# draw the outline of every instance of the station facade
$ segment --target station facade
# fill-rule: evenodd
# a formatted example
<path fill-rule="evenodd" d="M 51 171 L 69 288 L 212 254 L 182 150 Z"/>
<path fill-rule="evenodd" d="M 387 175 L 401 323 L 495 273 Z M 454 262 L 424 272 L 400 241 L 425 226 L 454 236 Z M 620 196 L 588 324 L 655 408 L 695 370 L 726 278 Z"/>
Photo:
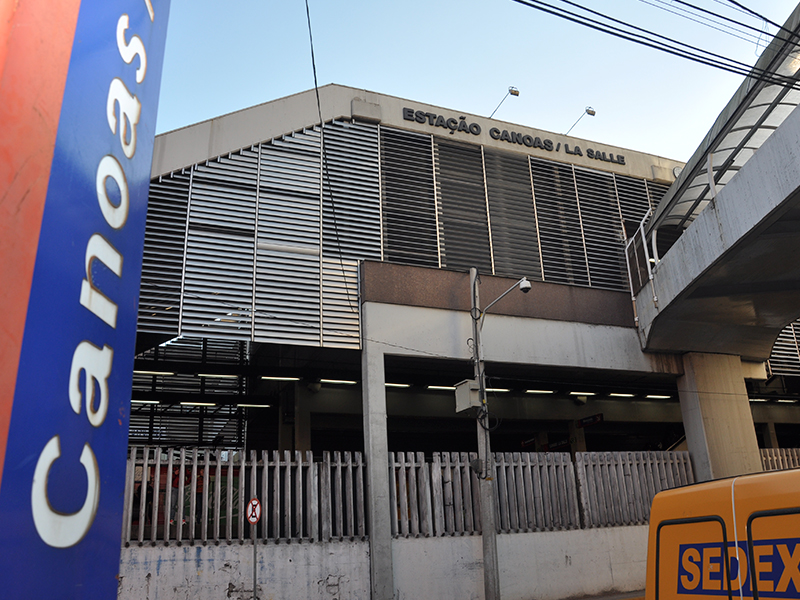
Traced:
<path fill-rule="evenodd" d="M 667 449 L 680 446 L 684 433 L 676 383 L 685 369 L 676 355 L 641 352 L 623 245 L 656 206 L 684 165 L 671 160 L 357 89 L 331 85 L 321 88 L 319 111 L 313 89 L 159 136 L 155 148 L 143 264 L 130 440 L 143 443 L 309 450 L 364 449 L 366 381 L 361 354 L 376 343 L 384 356 L 388 446 L 395 451 L 472 450 L 475 443 L 471 415 L 455 413 L 452 385 L 471 376 L 468 269 L 478 268 L 486 304 L 524 275 L 534 284 L 531 294 L 508 296 L 487 316 L 485 338 L 491 409 L 501 424 L 493 434 L 493 447 L 503 451 Z M 768 364 L 743 363 L 761 446 L 797 446 L 798 431 L 792 377 L 800 368 L 792 324 L 781 335 Z M 369 310 L 382 314 L 378 322 L 368 320 Z M 510 337 L 492 340 L 506 326 Z"/>

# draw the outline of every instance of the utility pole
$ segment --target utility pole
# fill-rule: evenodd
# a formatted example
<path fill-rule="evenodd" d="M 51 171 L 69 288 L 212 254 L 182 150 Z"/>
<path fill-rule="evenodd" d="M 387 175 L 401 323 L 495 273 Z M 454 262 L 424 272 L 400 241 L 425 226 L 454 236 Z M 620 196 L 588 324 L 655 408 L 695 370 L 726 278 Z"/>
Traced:
<path fill-rule="evenodd" d="M 489 417 L 486 396 L 486 385 L 483 356 L 480 336 L 482 323 L 476 267 L 471 267 L 470 272 L 470 281 L 472 301 L 470 314 L 472 319 L 474 377 L 478 381 L 480 406 L 477 421 L 478 454 L 480 465 L 479 480 L 481 529 L 483 553 L 485 600 L 500 600 L 499 574 L 496 539 L 497 533 L 495 517 L 494 468 L 490 445 Z"/>

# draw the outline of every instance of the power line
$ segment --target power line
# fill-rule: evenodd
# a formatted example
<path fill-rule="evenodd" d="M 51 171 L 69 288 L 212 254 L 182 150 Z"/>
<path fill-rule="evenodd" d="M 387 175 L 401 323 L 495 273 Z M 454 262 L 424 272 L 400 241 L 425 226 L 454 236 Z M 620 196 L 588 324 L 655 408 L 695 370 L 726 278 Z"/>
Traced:
<path fill-rule="evenodd" d="M 324 138 L 325 125 L 322 116 L 314 49 L 309 4 L 305 1 L 313 73 L 315 94 L 320 124 L 320 146 L 322 162 L 322 179 L 321 183 L 322 201 L 321 211 L 324 219 L 325 184 L 327 181 L 328 196 L 330 200 L 335 242 L 343 279 L 346 283 L 347 277 L 344 265 L 333 191 L 330 180 L 330 172 L 328 167 L 327 154 Z M 345 285 L 345 292 L 351 312 L 357 313 L 358 309 L 353 303 L 349 288 Z M 322 252 L 324 248 L 324 229 L 323 227 L 321 250 L 320 259 L 322 259 Z"/>
<path fill-rule="evenodd" d="M 726 0 L 714 0 L 712 1 L 722 6 L 725 6 L 729 8 L 733 8 L 735 10 L 744 14 L 751 15 L 748 12 L 737 7 L 732 7 L 728 4 Z"/>
<path fill-rule="evenodd" d="M 759 32 L 758 36 L 753 34 L 704 16 L 693 13 L 686 8 L 679 7 L 669 8 L 666 0 L 655 0 L 656 3 L 646 0 L 638 0 L 641 2 L 658 9 L 710 28 L 749 43 L 757 44 L 763 32 L 759 29 L 746 24 L 731 20 L 724 16 L 678 0 L 672 0 L 680 4 L 688 6 L 696 10 L 716 16 L 718 18 L 730 21 L 748 29 L 752 29 Z M 749 36 L 750 40 L 743 36 Z M 714 23 L 719 26 L 711 25 Z"/>
<path fill-rule="evenodd" d="M 678 41 L 587 8 L 565 0 L 560 1 L 611 22 L 619 24 L 634 31 L 626 30 L 539 0 L 514 0 L 515 2 L 590 28 L 605 33 L 683 58 L 735 74 L 758 79 L 770 83 L 800 89 L 796 78 L 779 75 Z"/>
<path fill-rule="evenodd" d="M 700 12 L 710 15 L 752 31 L 758 32 L 759 36 L 763 33 L 763 29 L 731 18 L 721 14 L 717 13 L 682 0 L 671 0 L 679 4 L 688 7 Z M 656 0 L 663 4 L 665 0 Z"/>
<path fill-rule="evenodd" d="M 780 25 L 768 19 L 764 16 L 746 7 L 735 0 L 726 0 L 731 4 L 740 9 L 744 12 L 756 17 L 772 25 L 780 30 L 790 34 L 791 37 L 795 37 L 797 35 L 795 33 L 785 29 Z"/>
<path fill-rule="evenodd" d="M 766 75 L 775 76 L 763 70 L 752 68 L 746 64 L 696 47 L 631 24 L 567 0 L 560 0 L 564 3 L 611 22 L 616 23 L 632 30 L 633 32 L 622 29 L 547 3 L 540 0 L 514 0 L 520 3 L 589 27 L 603 32 L 684 58 L 742 75 L 751 75 L 751 71 L 760 71 Z M 790 83 L 794 85 L 796 81 L 783 77 L 778 77 L 782 84 Z M 657 39 L 664 40 L 675 46 L 667 44 Z M 635 33 L 637 30 L 645 35 Z"/>

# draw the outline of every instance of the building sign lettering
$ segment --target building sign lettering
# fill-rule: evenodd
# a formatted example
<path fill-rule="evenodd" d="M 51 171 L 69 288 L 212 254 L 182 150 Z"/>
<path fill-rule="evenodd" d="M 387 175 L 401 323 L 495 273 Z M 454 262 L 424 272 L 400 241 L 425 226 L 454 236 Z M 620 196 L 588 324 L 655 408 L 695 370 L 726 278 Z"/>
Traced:
<path fill-rule="evenodd" d="M 580 146 L 567 144 L 555 143 L 551 139 L 505 130 L 494 127 L 488 130 L 491 138 L 497 140 L 551 152 L 561 152 L 563 147 L 563 153 L 578 156 L 584 156 L 588 158 L 622 165 L 626 164 L 624 156 L 591 148 L 583 150 Z M 481 126 L 477 123 L 468 123 L 465 116 L 460 116 L 458 119 L 420 110 L 403 107 L 403 120 L 449 129 L 451 134 L 458 132 L 474 135 L 480 135 L 482 131 Z"/>

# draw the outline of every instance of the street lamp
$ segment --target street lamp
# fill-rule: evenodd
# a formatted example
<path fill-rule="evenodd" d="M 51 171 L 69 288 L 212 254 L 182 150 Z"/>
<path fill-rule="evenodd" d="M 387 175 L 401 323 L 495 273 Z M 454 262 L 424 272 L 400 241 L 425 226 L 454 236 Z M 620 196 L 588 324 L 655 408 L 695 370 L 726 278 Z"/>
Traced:
<path fill-rule="evenodd" d="M 596 110 L 589 106 L 587 106 L 584 111 L 576 121 L 569 129 L 564 135 L 568 135 L 571 131 L 585 115 L 594 116 L 596 115 Z"/>
<path fill-rule="evenodd" d="M 509 95 L 512 95 L 516 97 L 520 94 L 519 90 L 513 86 L 509 86 L 508 91 L 495 109 L 491 114 L 489 118 L 491 119 Z"/>
<path fill-rule="evenodd" d="M 478 385 L 478 414 L 477 418 L 478 452 L 479 459 L 476 471 L 479 479 L 480 505 L 484 567 L 485 600 L 500 600 L 499 575 L 496 539 L 495 502 L 493 479 L 494 471 L 490 445 L 489 416 L 486 395 L 486 385 L 481 335 L 485 315 L 491 307 L 517 287 L 524 293 L 530 291 L 531 285 L 527 278 L 523 277 L 481 311 L 480 307 L 477 268 L 471 267 L 470 272 L 471 304 L 470 314 L 472 321 L 474 377 Z"/>

